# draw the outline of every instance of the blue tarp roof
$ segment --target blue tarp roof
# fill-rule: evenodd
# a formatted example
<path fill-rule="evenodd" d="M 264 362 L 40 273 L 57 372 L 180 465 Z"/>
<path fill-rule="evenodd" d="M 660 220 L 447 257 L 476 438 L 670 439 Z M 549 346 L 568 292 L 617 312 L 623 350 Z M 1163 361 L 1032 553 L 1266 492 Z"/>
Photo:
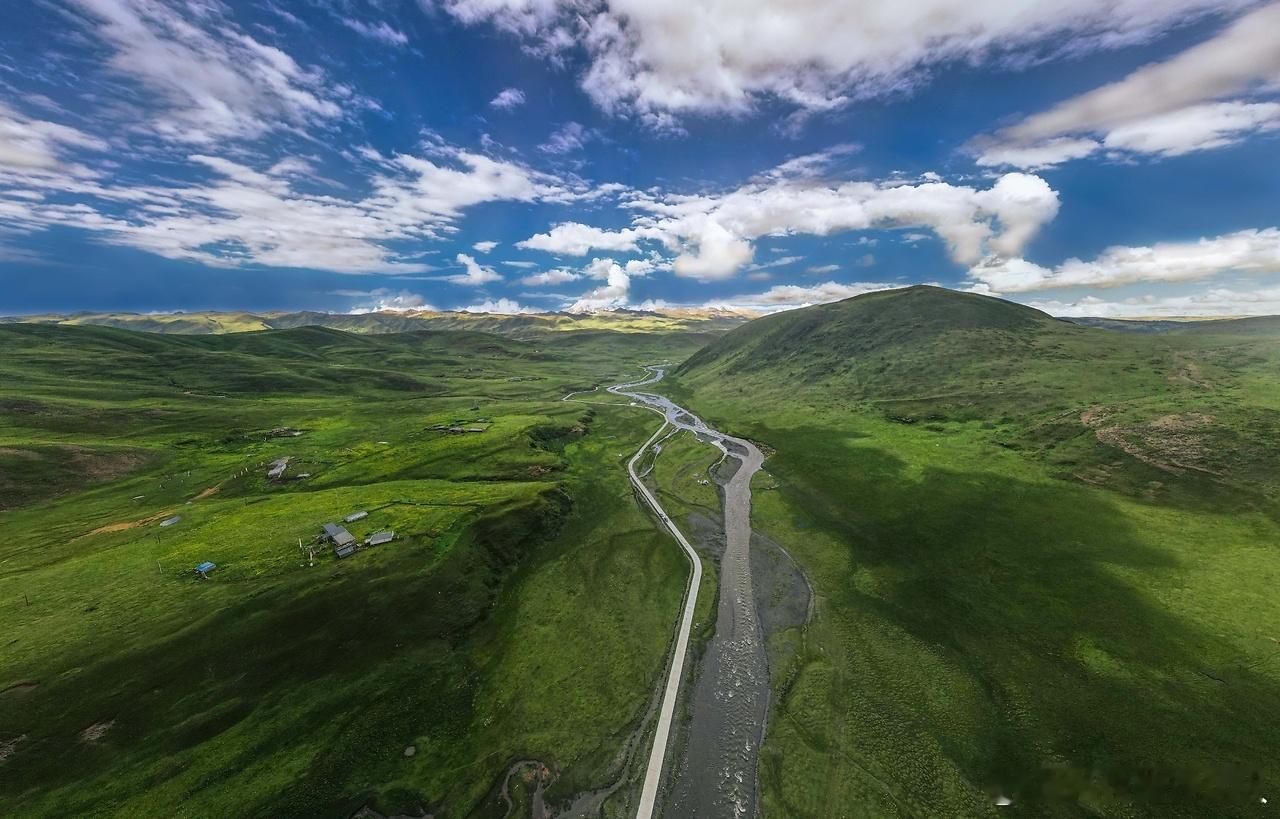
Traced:
<path fill-rule="evenodd" d="M 196 567 L 195 571 L 203 573 L 216 568 L 216 564 L 207 561 L 200 564 Z"/>

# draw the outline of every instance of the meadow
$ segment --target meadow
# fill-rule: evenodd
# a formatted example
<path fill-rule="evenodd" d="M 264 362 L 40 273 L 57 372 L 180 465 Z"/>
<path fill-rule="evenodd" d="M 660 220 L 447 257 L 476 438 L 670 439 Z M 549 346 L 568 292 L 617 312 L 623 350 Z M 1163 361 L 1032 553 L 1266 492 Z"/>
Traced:
<path fill-rule="evenodd" d="M 548 797 L 558 800 L 613 781 L 617 751 L 637 729 L 665 655 L 688 564 L 635 503 L 622 464 L 656 426 L 650 413 L 624 406 L 591 406 L 559 401 L 566 392 L 608 381 L 639 362 L 685 357 L 706 340 L 695 334 L 568 332 L 524 341 L 459 330 L 364 336 L 317 328 L 200 336 L 155 335 L 98 327 L 0 326 L 0 599 L 10 635 L 0 651 L 0 814 L 31 816 L 346 816 L 366 806 L 385 814 L 429 810 L 438 816 L 505 816 L 497 791 L 511 762 L 537 758 L 554 774 Z M 389 528 L 397 538 L 340 560 L 316 539 L 321 526 L 361 510 L 369 514 L 348 526 L 357 538 Z M 206 560 L 218 565 L 204 580 L 192 568 Z M 279 480 L 266 474 L 283 457 L 290 460 Z"/>
<path fill-rule="evenodd" d="M 816 590 L 815 612 L 792 659 L 771 666 L 775 695 L 761 765 L 763 810 L 769 816 L 1035 815 L 1040 816 L 1254 816 L 1280 794 L 1280 739 L 1269 716 L 1280 711 L 1280 490 L 1278 461 L 1280 334 L 1275 321 L 1231 322 L 1167 333 L 1128 333 L 1076 326 L 994 300 L 917 288 L 759 319 L 698 352 L 663 386 L 672 397 L 726 431 L 751 437 L 774 451 L 754 487 L 753 524 L 792 552 Z"/>

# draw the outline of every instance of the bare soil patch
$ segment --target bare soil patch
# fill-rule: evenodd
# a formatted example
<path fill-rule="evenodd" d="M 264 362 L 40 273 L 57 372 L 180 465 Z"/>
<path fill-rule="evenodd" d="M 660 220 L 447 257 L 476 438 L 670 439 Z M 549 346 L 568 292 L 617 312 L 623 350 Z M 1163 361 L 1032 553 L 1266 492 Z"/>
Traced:
<path fill-rule="evenodd" d="M 114 724 L 114 719 L 96 723 L 83 730 L 80 735 L 81 740 L 85 742 L 96 742 L 102 739 Z"/>
<path fill-rule="evenodd" d="M 104 525 L 77 537 L 73 540 L 79 540 L 86 537 L 123 531 L 149 524 L 171 516 L 172 511 L 163 511 L 137 520 L 120 522 Z"/>

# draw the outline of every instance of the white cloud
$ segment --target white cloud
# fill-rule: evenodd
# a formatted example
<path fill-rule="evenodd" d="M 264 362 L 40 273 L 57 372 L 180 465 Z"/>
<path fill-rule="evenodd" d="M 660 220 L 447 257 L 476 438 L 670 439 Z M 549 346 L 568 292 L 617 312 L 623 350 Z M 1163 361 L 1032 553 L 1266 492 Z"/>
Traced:
<path fill-rule="evenodd" d="M 522 247 L 580 256 L 592 250 L 634 251 L 639 241 L 656 241 L 675 254 L 673 269 L 677 275 L 706 280 L 729 278 L 754 259 L 754 239 L 795 234 L 829 235 L 841 231 L 889 227 L 918 227 L 931 229 L 946 242 L 952 257 L 962 264 L 976 264 L 985 254 L 1017 255 L 1043 224 L 1055 218 L 1059 205 L 1057 193 L 1040 177 L 1019 173 L 1004 174 L 987 190 L 938 182 L 906 184 L 895 181 L 823 183 L 807 177 L 796 179 L 769 175 L 723 195 L 698 196 L 634 194 L 626 203 L 639 213 L 631 227 L 610 231 L 578 223 L 564 223 L 517 244 Z"/>
<path fill-rule="evenodd" d="M 509 111 L 525 103 L 526 97 L 523 91 L 517 88 L 510 87 L 503 90 L 498 94 L 489 102 L 489 106 L 500 110 Z"/>
<path fill-rule="evenodd" d="M 593 289 L 565 307 L 570 312 L 588 312 L 625 307 L 629 297 L 630 277 L 614 262 L 609 267 L 606 273 L 606 284 Z"/>
<path fill-rule="evenodd" d="M 803 260 L 803 257 L 796 255 L 787 255 L 765 262 L 757 263 L 750 266 L 750 270 L 755 271 L 791 265 L 795 263 Z"/>
<path fill-rule="evenodd" d="M 148 132 L 183 142 L 209 144 L 227 137 L 251 138 L 281 127 L 300 129 L 340 118 L 353 93 L 347 87 L 329 83 L 320 69 L 302 67 L 281 50 L 262 43 L 240 30 L 220 4 L 201 3 L 198 14 L 149 0 L 69 0 L 80 13 L 74 17 L 87 33 L 102 40 L 112 51 L 108 64 L 113 71 L 142 85 L 164 109 L 147 124 Z"/>
<path fill-rule="evenodd" d="M 534 262 L 519 260 L 504 260 L 501 264 L 523 269 L 532 269 L 538 267 L 538 264 Z"/>
<path fill-rule="evenodd" d="M 442 277 L 442 279 L 451 283 L 469 286 L 478 286 L 502 280 L 502 276 L 498 274 L 490 267 L 481 265 L 471 256 L 460 253 L 456 257 L 456 262 L 464 267 L 466 273 Z"/>
<path fill-rule="evenodd" d="M 993 145 L 985 149 L 976 159 L 978 165 L 986 167 L 1010 166 L 1030 170 L 1038 170 L 1090 155 L 1102 147 L 1096 139 L 1061 137 L 1030 145 L 1004 144 Z"/>
<path fill-rule="evenodd" d="M 1227 272 L 1259 274 L 1280 273 L 1280 227 L 1260 230 L 1247 230 L 1192 242 L 1166 242 L 1147 247 L 1110 247 L 1091 262 L 1073 258 L 1052 269 L 1019 258 L 989 259 L 971 269 L 968 274 L 980 287 L 996 293 L 1016 293 L 1058 288 L 1085 287 L 1106 288 L 1142 282 L 1187 282 L 1205 279 Z"/>
<path fill-rule="evenodd" d="M 1237 101 L 1198 105 L 1118 126 L 1107 133 L 1103 141 L 1105 148 L 1166 156 L 1176 156 L 1196 151 L 1222 147 L 1235 143 L 1252 133 L 1280 129 L 1280 103 L 1246 103 Z"/>
<path fill-rule="evenodd" d="M 481 241 L 473 244 L 472 248 L 478 252 L 487 254 L 497 247 L 500 243 L 496 241 Z"/>
<path fill-rule="evenodd" d="M 521 283 L 530 286 L 550 286 L 575 281 L 582 278 L 581 274 L 562 268 L 557 268 L 520 278 Z"/>
<path fill-rule="evenodd" d="M 40 174 L 48 172 L 71 173 L 81 176 L 93 176 L 97 174 L 82 166 L 78 166 L 65 159 L 68 153 L 77 148 L 104 152 L 109 147 L 103 140 L 69 126 L 27 117 L 0 102 L 0 166 L 21 173 Z"/>
<path fill-rule="evenodd" d="M 1104 150 L 1172 156 L 1231 144 L 1256 131 L 1280 128 L 1280 105 L 1224 98 L 1280 88 L 1280 48 L 1276 47 L 1276 31 L 1280 31 L 1280 3 L 1270 3 L 1240 18 L 1218 35 L 1167 60 L 1142 67 L 1122 79 L 1069 100 L 1003 130 L 994 137 L 978 141 L 979 164 L 991 166 L 1008 165 L 1025 168 L 1045 167 Z"/>
<path fill-rule="evenodd" d="M 436 0 L 449 13 L 468 25 L 487 21 L 521 38 L 528 50 L 562 62 L 564 52 L 577 47 L 586 50 L 589 62 L 580 84 L 599 106 L 610 113 L 635 114 L 655 129 L 677 129 L 676 115 L 697 112 L 741 112 L 753 109 L 762 99 L 779 99 L 804 112 L 821 112 L 845 105 L 854 99 L 908 90 L 945 62 L 996 59 L 1026 62 L 1054 50 L 1086 51 L 1146 40 L 1197 15 L 1245 5 L 1245 0 L 1077 0 L 1071 3 L 1009 3 L 1002 0 L 949 0 L 779 3 L 774 0 L 685 0 L 676 3 L 641 0 Z"/>
<path fill-rule="evenodd" d="M 341 22 L 345 26 L 367 38 L 389 46 L 399 47 L 407 45 L 408 37 L 403 32 L 391 26 L 383 20 L 375 23 L 367 23 L 357 19 L 348 17 L 342 17 Z"/>
<path fill-rule="evenodd" d="M 145 186 L 97 178 L 57 155 L 63 144 L 98 146 L 72 129 L 61 131 L 41 125 L 33 138 L 31 121 L 4 117 L 0 111 L 0 133 L 19 135 L 0 144 L 18 146 L 4 155 L 25 165 L 21 168 L 0 162 L 0 217 L 10 229 L 31 233 L 57 225 L 89 231 L 110 243 L 138 248 L 165 257 L 224 267 L 251 265 L 308 268 L 352 273 L 429 271 L 435 268 L 395 249 L 403 242 L 439 239 L 453 232 L 466 209 L 485 202 L 572 202 L 591 192 L 582 182 L 567 183 L 512 162 L 497 160 L 436 141 L 424 145 L 426 156 L 404 155 L 384 156 L 369 148 L 360 149 L 351 159 L 353 173 L 363 175 L 371 192 L 360 199 L 297 190 L 295 181 L 306 160 L 285 158 L 263 171 L 220 157 L 194 153 L 187 158 L 194 181 L 178 183 L 161 176 Z M 32 163 L 47 165 L 52 156 L 61 163 L 51 169 L 31 168 Z M 323 180 L 307 174 L 309 185 Z M 14 121 L 21 129 L 5 129 Z"/>
<path fill-rule="evenodd" d="M 536 234 L 528 239 L 517 242 L 516 246 L 525 249 L 541 250 L 553 253 L 567 255 L 584 255 L 592 249 L 624 252 L 637 250 L 636 240 L 642 236 L 641 232 L 629 229 L 610 231 L 578 223 L 569 222 L 556 225 L 548 233 Z"/>
<path fill-rule="evenodd" d="M 805 272 L 812 275 L 824 275 L 836 272 L 840 269 L 840 265 L 836 264 L 829 264 L 825 265 L 808 267 Z"/>
<path fill-rule="evenodd" d="M 393 291 L 383 287 L 368 291 L 354 291 L 346 290 L 334 291 L 334 295 L 352 298 L 363 298 L 370 299 L 349 310 L 350 314 L 361 314 L 381 312 L 396 312 L 433 311 L 437 309 L 425 301 L 421 295 L 406 291 Z"/>
<path fill-rule="evenodd" d="M 903 286 L 898 284 L 860 282 L 845 284 L 829 281 L 824 283 L 811 286 L 789 285 L 777 285 L 759 294 L 749 294 L 708 302 L 707 307 L 721 307 L 731 309 L 746 309 L 768 312 L 842 300 L 869 292 L 891 289 Z"/>
<path fill-rule="evenodd" d="M 1240 290 L 1224 287 L 1212 287 L 1192 294 L 1169 295 L 1146 294 L 1123 299 L 1107 300 L 1091 295 L 1075 301 L 1049 300 L 1031 301 L 1027 304 L 1055 316 L 1072 317 L 1086 316 L 1120 318 L 1275 315 L 1280 314 L 1280 286 Z"/>
<path fill-rule="evenodd" d="M 574 121 L 570 121 L 564 124 L 550 135 L 547 142 L 538 146 L 540 151 L 551 154 L 560 155 L 576 152 L 584 148 L 588 142 L 596 136 L 596 132 Z"/>
<path fill-rule="evenodd" d="M 508 314 L 518 314 L 539 312 L 532 308 L 520 305 L 517 301 L 506 298 L 500 298 L 496 300 L 489 299 L 480 303 L 460 308 L 460 312 L 477 313 Z"/>

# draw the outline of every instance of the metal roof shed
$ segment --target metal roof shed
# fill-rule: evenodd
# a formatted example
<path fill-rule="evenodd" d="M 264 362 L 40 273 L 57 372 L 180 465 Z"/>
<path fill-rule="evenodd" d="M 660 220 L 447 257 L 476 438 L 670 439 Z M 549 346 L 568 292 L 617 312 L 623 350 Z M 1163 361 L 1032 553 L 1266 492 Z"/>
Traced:
<path fill-rule="evenodd" d="M 395 536 L 395 532 L 390 530 L 375 533 L 366 540 L 366 545 L 371 546 L 380 545 L 392 541 Z"/>

